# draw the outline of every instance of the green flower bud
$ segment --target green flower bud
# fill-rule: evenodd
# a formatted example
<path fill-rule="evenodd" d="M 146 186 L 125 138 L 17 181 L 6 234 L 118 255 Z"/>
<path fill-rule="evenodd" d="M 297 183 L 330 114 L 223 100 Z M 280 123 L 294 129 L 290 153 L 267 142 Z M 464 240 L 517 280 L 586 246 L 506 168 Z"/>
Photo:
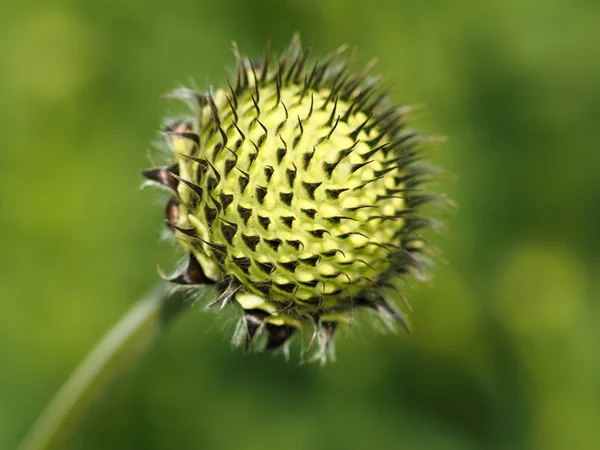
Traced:
<path fill-rule="evenodd" d="M 324 356 L 338 323 L 350 322 L 354 308 L 369 308 L 406 327 L 406 318 L 395 302 L 400 296 L 396 280 L 407 273 L 419 275 L 426 260 L 421 255 L 425 244 L 418 232 L 432 223 L 416 214 L 420 205 L 436 197 L 420 192 L 424 171 L 418 164 L 423 138 L 408 128 L 405 116 L 409 109 L 390 106 L 386 93 L 380 89 L 379 80 L 368 76 L 368 68 L 353 75 L 348 61 L 338 62 L 342 49 L 319 61 L 310 64 L 296 37 L 276 64 L 271 65 L 269 51 L 261 64 L 242 57 L 234 47 L 237 62 L 237 79 L 234 85 L 205 95 L 181 88 L 166 96 L 191 101 L 194 114 L 187 120 L 175 123 L 164 132 L 173 151 L 174 165 L 145 171 L 146 177 L 169 188 L 174 196 L 167 206 L 167 221 L 189 257 L 185 270 L 170 281 L 190 285 L 219 284 L 222 294 L 214 304 L 237 303 L 244 312 L 238 332 L 248 346 L 253 341 L 260 349 L 273 349 L 285 344 L 297 329 L 312 329 L 319 340 L 318 357 Z"/>

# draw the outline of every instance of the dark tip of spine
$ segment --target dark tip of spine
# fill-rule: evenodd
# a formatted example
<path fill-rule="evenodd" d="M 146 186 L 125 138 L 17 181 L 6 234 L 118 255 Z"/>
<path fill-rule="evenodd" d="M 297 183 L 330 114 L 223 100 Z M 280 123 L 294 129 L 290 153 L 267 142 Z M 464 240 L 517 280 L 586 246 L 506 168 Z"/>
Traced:
<path fill-rule="evenodd" d="M 239 169 L 242 174 L 243 175 L 238 176 L 238 184 L 240 188 L 240 192 L 244 194 L 245 189 L 247 186 L 250 180 L 249 181 L 249 176 Z"/>
<path fill-rule="evenodd" d="M 185 179 L 180 177 L 176 174 L 172 172 L 169 172 L 169 175 L 177 180 L 177 181 L 182 183 L 189 188 L 196 198 L 194 202 L 194 207 L 197 207 L 198 203 L 201 199 L 203 194 L 203 189 L 199 186 Z"/>
<path fill-rule="evenodd" d="M 209 176 L 207 179 L 206 184 L 207 190 L 210 194 L 214 190 L 218 183 L 217 182 L 216 178 Z"/>
<path fill-rule="evenodd" d="M 308 257 L 304 258 L 300 258 L 300 262 L 304 264 L 308 265 L 312 267 L 316 267 L 317 264 L 321 257 L 320 255 L 315 255 Z"/>
<path fill-rule="evenodd" d="M 315 200 L 315 192 L 318 187 L 322 185 L 322 182 L 312 183 L 308 183 L 303 181 L 302 184 L 308 195 L 311 200 Z"/>
<path fill-rule="evenodd" d="M 286 225 L 290 230 L 292 227 L 293 222 L 296 218 L 294 216 L 281 216 L 280 219 L 284 225 Z"/>
<path fill-rule="evenodd" d="M 292 143 L 292 148 L 296 148 L 298 145 L 301 139 L 302 135 L 300 134 L 299 134 L 295 136 L 294 139 Z"/>
<path fill-rule="evenodd" d="M 327 121 L 326 124 L 327 127 L 331 127 L 336 117 L 337 108 L 338 104 L 338 98 L 336 98 L 334 104 L 333 108 Z M 332 91 L 329 96 L 321 107 L 322 108 L 319 109 L 324 110 L 327 105 L 332 97 L 333 93 L 333 91 Z"/>
<path fill-rule="evenodd" d="M 279 134 L 285 125 L 286 123 L 286 121 L 282 121 L 284 122 L 279 123 L 277 127 L 276 128 L 275 133 L 278 134 Z"/>
<path fill-rule="evenodd" d="M 264 200 L 268 192 L 267 188 L 262 186 L 255 186 L 255 194 L 258 201 L 261 206 L 264 202 Z"/>
<path fill-rule="evenodd" d="M 339 238 L 343 240 L 353 235 L 357 235 L 363 237 L 367 239 L 369 239 L 368 236 L 363 233 L 359 232 L 347 232 L 349 233 L 344 233 L 337 236 Z"/>
<path fill-rule="evenodd" d="M 258 261 L 254 261 L 255 265 L 263 272 L 268 275 L 270 275 L 276 269 L 275 265 L 269 262 L 265 263 L 260 262 Z"/>
<path fill-rule="evenodd" d="M 299 261 L 293 260 L 295 261 L 283 262 L 278 262 L 278 265 L 288 271 L 292 273 L 294 273 L 299 264 L 300 264 Z"/>
<path fill-rule="evenodd" d="M 295 283 L 275 283 L 275 287 L 280 290 L 286 293 L 291 294 L 295 292 L 298 288 L 298 285 Z"/>
<path fill-rule="evenodd" d="M 313 209 L 303 209 L 305 208 L 301 209 L 302 213 L 309 217 L 310 219 L 314 219 L 317 212 L 317 210 Z"/>
<path fill-rule="evenodd" d="M 351 217 L 345 216 L 334 216 L 330 217 L 323 218 L 333 224 L 339 224 L 343 219 L 346 220 L 357 221 L 357 219 Z"/>
<path fill-rule="evenodd" d="M 264 134 L 263 133 L 264 138 L 261 136 L 263 143 L 264 141 L 268 135 L 268 131 L 265 125 L 259 120 L 256 121 L 263 130 Z M 260 145 L 259 146 L 260 148 Z"/>
<path fill-rule="evenodd" d="M 233 124 L 236 129 L 242 140 L 242 144 L 245 140 L 245 134 L 241 131 L 236 122 L 233 123 L 235 124 Z"/>
<path fill-rule="evenodd" d="M 216 200 L 216 198 L 211 195 L 213 194 L 209 194 L 209 197 L 214 206 L 217 208 L 218 214 L 221 212 L 222 208 L 222 206 L 218 200 Z"/>
<path fill-rule="evenodd" d="M 250 236 L 243 234 L 242 233 L 242 238 L 247 247 L 252 251 L 255 251 L 257 246 L 260 241 L 260 237 L 255 235 L 250 235 Z"/>
<path fill-rule="evenodd" d="M 374 148 L 370 151 L 366 153 L 360 154 L 360 156 L 363 160 L 364 161 L 368 160 L 374 155 L 378 152 L 381 151 L 386 148 L 389 144 L 390 143 L 385 143 L 381 145 Z"/>
<path fill-rule="evenodd" d="M 250 168 L 257 157 L 258 155 L 258 153 L 249 153 L 248 155 L 249 165 L 248 163 L 248 168 Z"/>
<path fill-rule="evenodd" d="M 224 176 L 227 177 L 229 174 L 237 164 L 237 159 L 227 159 L 225 162 L 224 172 Z"/>
<path fill-rule="evenodd" d="M 251 263 L 251 259 L 248 257 L 232 257 L 232 262 L 238 266 L 244 273 L 248 274 L 248 268 L 250 267 Z"/>
<path fill-rule="evenodd" d="M 274 172 L 274 168 L 271 166 L 266 166 L 264 167 L 264 171 L 266 178 L 267 182 L 270 182 L 272 176 Z"/>
<path fill-rule="evenodd" d="M 361 140 L 356 140 L 353 145 L 346 149 L 342 150 L 338 153 L 338 157 L 336 161 L 332 163 L 329 163 L 325 161 L 323 163 L 323 168 L 328 178 L 330 180 L 334 170 L 344 158 L 351 154 L 356 146 Z"/>
<path fill-rule="evenodd" d="M 234 198 L 234 196 L 230 194 L 226 194 L 222 192 L 219 194 L 219 198 L 223 207 L 223 211 L 225 211 L 229 205 L 233 202 Z"/>
<path fill-rule="evenodd" d="M 373 172 L 376 177 L 380 177 L 387 174 L 388 173 L 397 170 L 399 170 L 403 167 L 395 165 L 393 166 L 387 167 L 381 170 L 377 170 Z"/>
<path fill-rule="evenodd" d="M 205 170 L 208 168 L 209 163 L 207 159 L 203 158 L 199 158 L 191 155 L 183 154 L 180 153 L 179 155 L 191 161 L 198 163 L 201 168 Z"/>
<path fill-rule="evenodd" d="M 297 240 L 286 240 L 285 243 L 289 245 L 295 249 L 295 250 L 299 250 L 304 248 L 304 244 L 301 241 Z"/>
<path fill-rule="evenodd" d="M 288 184 L 290 188 L 294 188 L 294 183 L 297 173 L 297 168 L 294 163 L 293 166 L 293 170 L 288 168 L 287 170 L 286 168 L 286 175 L 288 180 Z"/>
<path fill-rule="evenodd" d="M 279 77 L 277 76 L 275 76 L 276 90 L 276 100 L 272 110 L 276 108 L 279 104 L 281 100 L 281 81 Z"/>
<path fill-rule="evenodd" d="M 255 143 L 255 147 L 260 148 L 261 148 L 264 143 L 265 139 L 266 141 L 267 136 L 265 133 L 258 138 L 256 145 Z"/>
<path fill-rule="evenodd" d="M 368 141 L 369 146 L 375 146 L 386 136 L 393 136 L 403 128 L 404 124 L 400 123 L 393 119 L 392 121 L 381 128 L 376 136 Z"/>
<path fill-rule="evenodd" d="M 383 178 L 383 175 L 382 175 L 369 180 L 354 188 L 353 187 L 353 191 L 359 190 L 372 183 Z"/>
<path fill-rule="evenodd" d="M 375 205 L 358 205 L 360 206 L 349 208 L 345 208 L 346 211 L 350 211 L 352 212 L 357 211 L 361 209 L 368 208 L 376 208 L 379 206 Z"/>
<path fill-rule="evenodd" d="M 353 173 L 362 168 L 373 162 L 373 160 L 369 160 L 362 163 L 353 164 L 351 167 L 351 172 Z"/>
<path fill-rule="evenodd" d="M 349 188 L 342 188 L 340 189 L 326 189 L 326 194 L 329 199 L 338 199 L 340 195 L 341 194 L 349 190 Z"/>
<path fill-rule="evenodd" d="M 176 225 L 177 224 L 169 223 L 167 220 L 167 225 L 173 229 L 185 235 L 190 237 L 197 238 L 198 236 L 196 229 L 192 227 L 193 228 L 183 228 Z"/>
<path fill-rule="evenodd" d="M 292 201 L 294 196 L 293 193 L 289 192 L 291 193 L 280 193 L 280 198 L 283 203 L 288 206 L 291 206 Z"/>
<path fill-rule="evenodd" d="M 327 257 L 332 257 L 336 255 L 338 253 L 342 254 L 342 256 L 346 256 L 344 252 L 340 249 L 336 249 L 321 253 L 322 256 Z"/>
<path fill-rule="evenodd" d="M 328 134 L 319 140 L 319 143 L 330 138 L 335 131 L 338 125 L 340 120 L 340 116 L 338 115 L 334 125 L 333 126 L 329 131 Z"/>
<path fill-rule="evenodd" d="M 302 121 L 300 117 L 301 116 L 297 116 L 298 127 L 300 131 L 300 136 L 302 136 L 304 131 L 303 128 Z"/>
<path fill-rule="evenodd" d="M 248 221 L 250 218 L 252 214 L 252 209 L 250 208 L 246 208 L 240 205 L 237 206 L 237 211 L 245 225 L 247 225 Z"/>
<path fill-rule="evenodd" d="M 276 152 L 276 155 L 278 164 L 281 164 L 287 152 L 287 148 L 278 148 Z"/>
<path fill-rule="evenodd" d="M 350 139 L 356 140 L 358 136 L 363 129 L 371 118 L 372 118 L 373 114 L 372 111 L 363 122 L 353 131 L 348 135 L 352 138 Z"/>
<path fill-rule="evenodd" d="M 309 119 L 312 115 L 314 107 L 314 93 L 311 93 L 311 101 L 310 105 L 309 110 L 305 119 L 305 120 Z"/>
<path fill-rule="evenodd" d="M 265 295 L 269 295 L 270 291 L 272 287 L 272 281 L 270 280 L 263 280 L 265 281 L 256 282 L 252 282 L 249 284 L 260 292 Z"/>
<path fill-rule="evenodd" d="M 260 109 L 258 104 L 258 100 L 255 98 L 254 94 L 251 93 L 250 95 L 253 103 L 254 108 L 256 112 L 256 118 L 257 120 L 260 116 Z"/>
<path fill-rule="evenodd" d="M 238 225 L 234 223 L 221 218 L 220 228 L 223 235 L 229 244 L 233 245 L 232 241 L 236 234 L 238 230 Z"/>
<path fill-rule="evenodd" d="M 205 204 L 204 208 L 204 212 L 208 226 L 211 228 L 217 216 L 217 209 L 212 208 Z"/>
<path fill-rule="evenodd" d="M 231 84 L 230 80 L 227 77 L 227 82 L 231 95 L 231 96 L 233 103 L 234 109 L 237 109 L 238 107 L 238 102 L 237 95 L 234 89 Z"/>
<path fill-rule="evenodd" d="M 303 167 L 306 171 L 313 157 L 315 152 L 315 149 L 314 146 L 312 152 L 307 152 L 303 153 Z"/>
<path fill-rule="evenodd" d="M 221 180 L 221 176 L 220 174 L 213 164 L 209 161 L 205 159 L 206 164 L 210 167 L 212 171 L 216 178 L 215 179 L 216 182 L 215 185 L 210 188 L 209 189 L 209 193 L 217 185 L 219 184 Z"/>
<path fill-rule="evenodd" d="M 207 98 L 208 104 L 210 108 L 211 116 L 213 123 L 217 126 L 215 127 L 220 128 L 221 123 L 216 104 L 213 97 L 212 98 L 212 94 L 209 94 Z"/>
<path fill-rule="evenodd" d="M 234 118 L 234 122 L 233 120 L 234 125 L 237 124 L 237 123 L 239 119 L 237 112 L 229 95 L 225 95 L 227 100 L 230 107 L 231 112 Z"/>
<path fill-rule="evenodd" d="M 269 217 L 261 216 L 260 215 L 256 218 L 258 218 L 258 221 L 262 227 L 266 230 L 268 230 L 269 224 L 270 226 L 271 221 Z"/>
<path fill-rule="evenodd" d="M 284 110 L 285 115 L 285 119 L 286 123 L 289 117 L 289 113 L 288 110 L 286 106 L 282 101 L 281 104 Z"/>
<path fill-rule="evenodd" d="M 322 239 L 325 233 L 330 234 L 332 234 L 328 231 L 323 229 L 319 229 L 317 230 L 312 230 L 308 231 L 309 233 L 310 234 L 316 238 L 321 239 Z"/>
<path fill-rule="evenodd" d="M 279 250 L 278 249 L 283 243 L 281 239 L 275 238 L 277 239 L 264 239 L 265 243 L 266 243 L 275 251 Z"/>
<path fill-rule="evenodd" d="M 212 249 L 215 251 L 215 258 L 222 264 L 225 260 L 226 255 L 227 257 L 227 247 L 223 245 L 219 244 L 216 244 L 213 242 L 206 241 L 200 237 L 197 238 L 207 245 Z"/>

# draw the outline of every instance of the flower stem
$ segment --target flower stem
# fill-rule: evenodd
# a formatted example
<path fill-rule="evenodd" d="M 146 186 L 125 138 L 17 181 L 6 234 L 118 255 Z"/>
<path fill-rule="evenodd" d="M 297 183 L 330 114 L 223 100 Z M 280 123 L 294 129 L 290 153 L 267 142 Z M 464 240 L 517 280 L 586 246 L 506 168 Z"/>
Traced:
<path fill-rule="evenodd" d="M 32 428 L 21 445 L 21 450 L 45 450 L 65 448 L 67 442 L 85 415 L 106 390 L 109 382 L 143 356 L 167 325 L 183 311 L 189 308 L 190 303 L 185 300 L 182 291 L 171 292 L 168 284 L 164 282 L 135 305 L 108 333 L 86 358 L 57 393 Z"/>

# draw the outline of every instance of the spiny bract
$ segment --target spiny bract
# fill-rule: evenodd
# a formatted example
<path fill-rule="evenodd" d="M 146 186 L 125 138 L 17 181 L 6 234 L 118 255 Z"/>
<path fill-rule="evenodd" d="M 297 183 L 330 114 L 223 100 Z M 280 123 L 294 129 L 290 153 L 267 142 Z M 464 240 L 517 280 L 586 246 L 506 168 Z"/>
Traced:
<path fill-rule="evenodd" d="M 233 86 L 203 95 L 183 88 L 166 95 L 191 102 L 194 116 L 172 124 L 164 131 L 175 158 L 175 165 L 144 171 L 146 177 L 169 188 L 174 195 L 167 206 L 167 221 L 190 258 L 184 271 L 170 281 L 191 285 L 220 283 L 221 294 L 215 305 L 235 301 L 245 311 L 236 335 L 262 349 L 273 349 L 287 343 L 296 329 L 310 328 L 318 340 L 317 357 L 324 358 L 338 323 L 350 321 L 354 308 L 365 307 L 377 312 L 389 323 L 395 320 L 406 327 L 405 316 L 395 303 L 401 298 L 396 280 L 406 273 L 419 274 L 425 260 L 420 254 L 425 244 L 417 232 L 431 223 L 415 214 L 418 206 L 436 197 L 419 193 L 426 171 L 416 164 L 423 138 L 406 127 L 405 115 L 409 108 L 390 107 L 386 93 L 379 89 L 379 79 L 367 76 L 370 65 L 357 75 L 348 72 L 350 61 L 336 62 L 343 49 L 311 65 L 296 36 L 276 64 L 271 64 L 269 51 L 260 63 L 242 57 L 234 45 L 237 62 L 237 79 Z"/>

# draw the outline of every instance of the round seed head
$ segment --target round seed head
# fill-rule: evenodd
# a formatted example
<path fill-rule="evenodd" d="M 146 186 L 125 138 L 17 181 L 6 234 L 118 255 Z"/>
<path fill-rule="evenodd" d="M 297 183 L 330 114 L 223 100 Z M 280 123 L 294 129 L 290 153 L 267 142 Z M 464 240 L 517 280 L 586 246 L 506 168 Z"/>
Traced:
<path fill-rule="evenodd" d="M 435 197 L 419 193 L 424 171 L 417 165 L 422 137 L 407 128 L 405 116 L 409 109 L 391 106 L 377 78 L 367 76 L 368 69 L 352 74 L 348 60 L 338 62 L 341 49 L 324 59 L 311 63 L 296 37 L 278 61 L 272 62 L 269 53 L 261 63 L 242 57 L 236 47 L 237 80 L 228 87 L 204 94 L 180 88 L 166 96 L 191 101 L 193 113 L 187 120 L 174 123 L 164 133 L 173 152 L 174 165 L 145 171 L 145 177 L 168 188 L 174 194 L 166 209 L 167 221 L 189 257 L 186 269 L 171 281 L 191 285 L 219 283 L 222 294 L 214 304 L 232 301 L 245 311 L 237 333 L 248 345 L 257 341 L 260 349 L 273 349 L 285 344 L 297 329 L 310 328 L 320 340 L 319 357 L 324 356 L 338 323 L 349 321 L 354 308 L 368 307 L 386 319 L 407 327 L 405 317 L 393 300 L 401 295 L 395 286 L 395 279 L 407 273 L 419 274 L 424 261 L 420 254 L 424 245 L 418 231 L 431 223 L 416 214 L 419 206 Z"/>

